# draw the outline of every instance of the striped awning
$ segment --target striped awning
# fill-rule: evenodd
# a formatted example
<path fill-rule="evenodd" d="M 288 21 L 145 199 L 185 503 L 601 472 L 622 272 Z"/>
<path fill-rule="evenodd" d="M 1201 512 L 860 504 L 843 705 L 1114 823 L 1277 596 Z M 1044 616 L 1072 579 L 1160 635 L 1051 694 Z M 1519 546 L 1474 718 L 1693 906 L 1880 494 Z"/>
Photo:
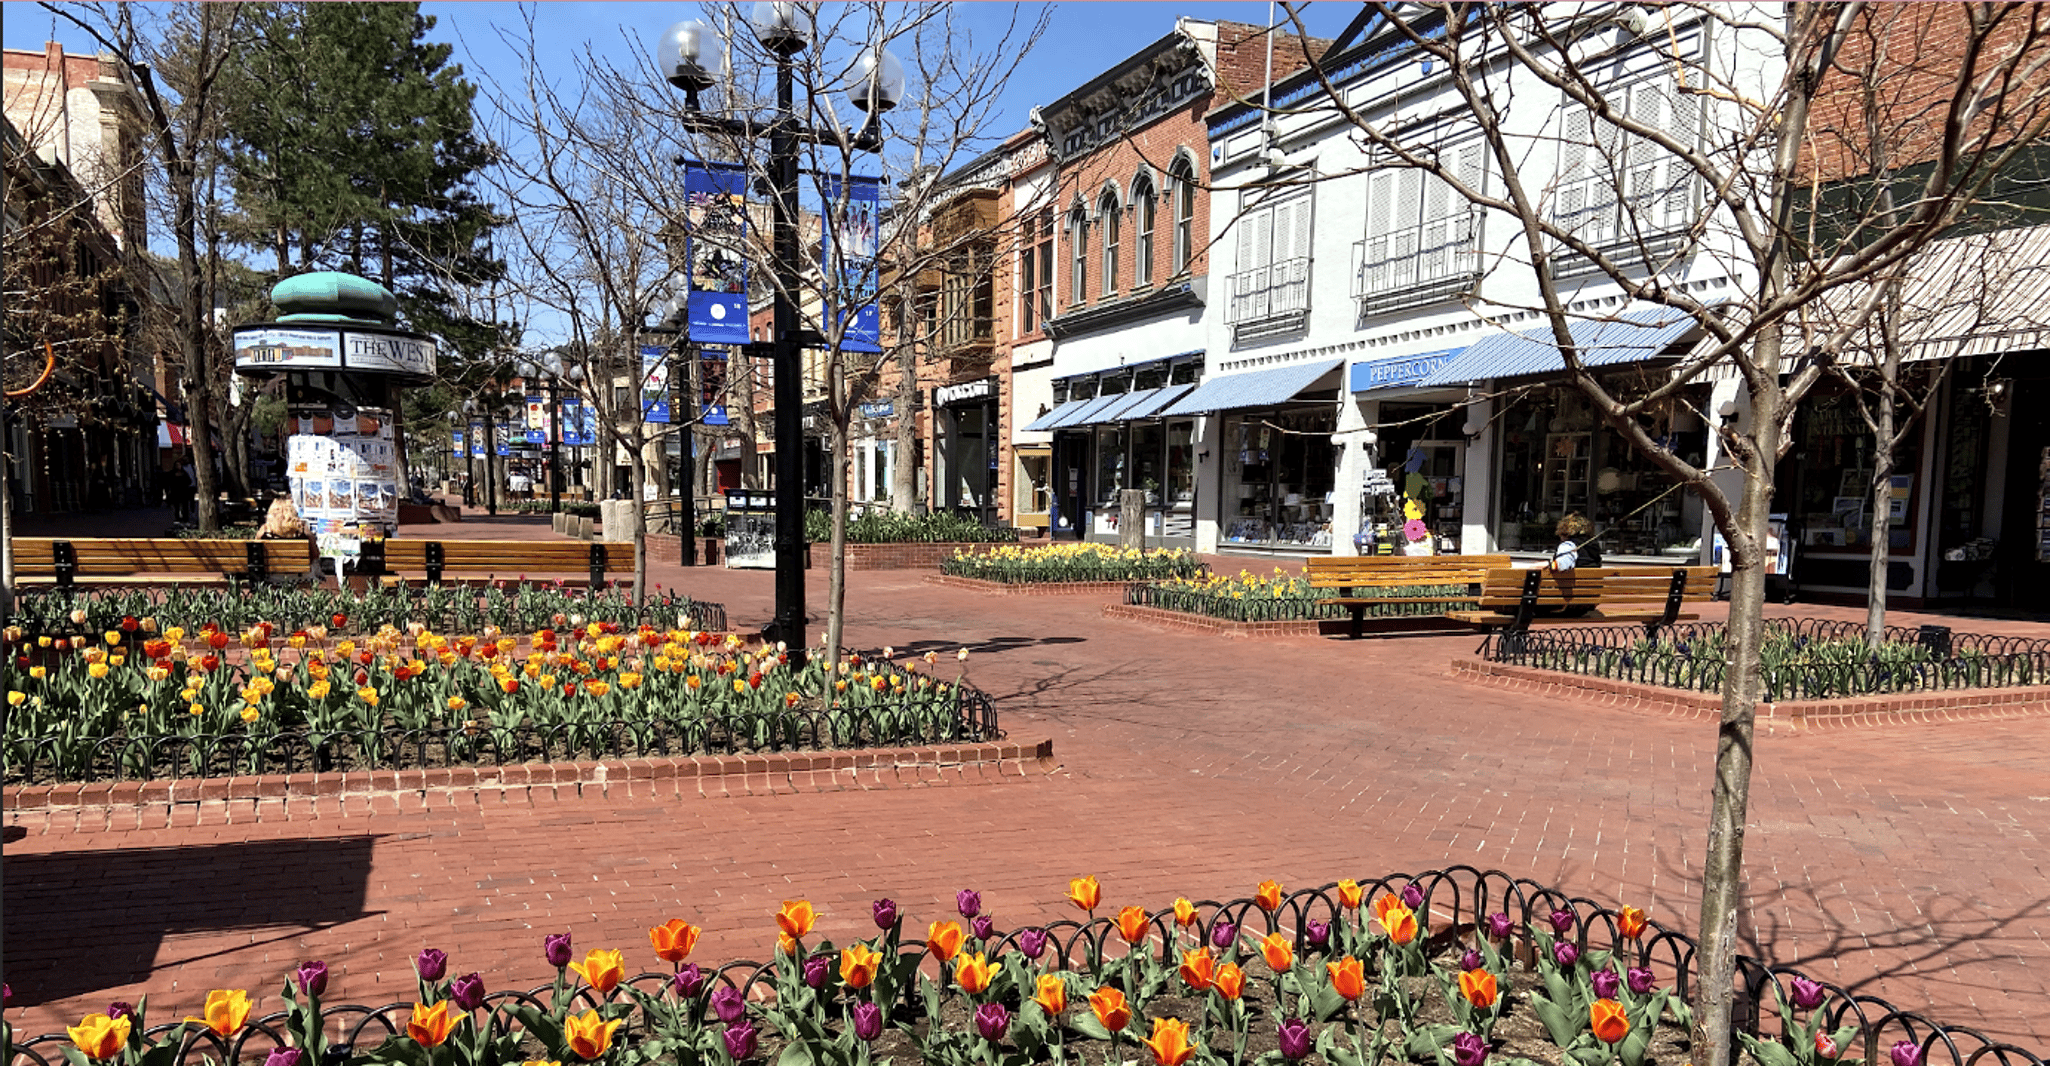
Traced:
<path fill-rule="evenodd" d="M 1659 357 L 1699 325 L 1694 317 L 1666 308 L 1647 308 L 1607 317 L 1574 322 L 1569 329 L 1581 364 L 1592 367 L 1644 362 Z M 1488 380 L 1535 376 L 1564 370 L 1565 361 L 1549 327 L 1514 333 L 1499 333 L 1482 338 L 1417 384 L 1422 387 L 1468 384 Z"/>
<path fill-rule="evenodd" d="M 1198 387 L 1191 382 L 1147 391 L 1147 398 L 1142 402 L 1136 402 L 1120 412 L 1121 419 L 1128 421 L 1159 416 L 1171 405 Z"/>
<path fill-rule="evenodd" d="M 1027 425 L 1021 430 L 1034 432 L 1051 430 L 1066 419 L 1076 414 L 1084 407 L 1094 402 L 1093 400 L 1075 400 L 1059 404 Z"/>
<path fill-rule="evenodd" d="M 1068 416 L 1058 421 L 1051 422 L 1047 428 L 1054 429 L 1076 428 L 1091 423 L 1098 412 L 1127 398 L 1124 393 L 1110 396 L 1102 396 L 1078 402 L 1071 402 L 1072 411 Z"/>
<path fill-rule="evenodd" d="M 1159 413 L 1167 416 L 1204 414 L 1213 412 L 1275 405 L 1292 399 L 1342 364 L 1341 358 L 1317 361 L 1225 375 L 1205 381 L 1191 393 Z"/>

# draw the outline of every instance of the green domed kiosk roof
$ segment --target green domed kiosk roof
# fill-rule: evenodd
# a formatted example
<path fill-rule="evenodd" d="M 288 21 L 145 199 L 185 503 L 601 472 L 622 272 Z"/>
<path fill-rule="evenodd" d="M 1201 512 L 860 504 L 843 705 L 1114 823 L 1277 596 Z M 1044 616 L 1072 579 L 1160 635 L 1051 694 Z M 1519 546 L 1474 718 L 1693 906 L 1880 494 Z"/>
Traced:
<path fill-rule="evenodd" d="M 276 321 L 283 323 L 350 323 L 390 325 L 396 321 L 397 303 L 395 296 L 381 285 L 356 275 L 340 272 L 324 271 L 298 275 L 279 281 L 271 291 L 271 299 L 281 312 Z"/>

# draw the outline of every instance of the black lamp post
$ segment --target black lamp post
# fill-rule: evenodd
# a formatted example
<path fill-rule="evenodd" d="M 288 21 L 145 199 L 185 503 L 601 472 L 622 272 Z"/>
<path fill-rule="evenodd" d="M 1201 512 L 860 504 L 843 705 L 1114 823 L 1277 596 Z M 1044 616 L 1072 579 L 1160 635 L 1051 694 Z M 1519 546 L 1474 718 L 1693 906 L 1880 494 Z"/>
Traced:
<path fill-rule="evenodd" d="M 696 520 L 694 490 L 695 473 L 693 416 L 691 410 L 691 364 L 696 358 L 696 352 L 688 347 L 689 339 L 687 306 L 682 297 L 670 300 L 661 323 L 643 327 L 643 332 L 672 336 L 666 356 L 670 361 L 671 424 L 677 427 L 680 435 L 680 482 L 679 505 L 676 520 L 679 526 L 681 566 L 692 567 L 697 566 Z"/>
<path fill-rule="evenodd" d="M 529 382 L 544 381 L 547 387 L 550 431 L 546 440 L 551 513 L 560 513 L 562 473 L 560 454 L 563 437 L 562 408 L 560 384 L 565 375 L 574 383 L 582 380 L 582 367 L 571 362 L 566 368 L 560 349 L 551 349 L 538 358 L 525 360 L 519 366 L 521 376 Z"/>
<path fill-rule="evenodd" d="M 806 4 L 767 1 L 754 5 L 750 21 L 757 39 L 776 58 L 776 106 L 769 123 L 707 115 L 699 110 L 699 94 L 717 84 L 715 34 L 707 24 L 690 19 L 666 29 L 658 47 L 658 65 L 665 78 L 686 94 L 685 128 L 750 141 L 765 137 L 768 142 L 767 183 L 772 199 L 772 264 L 774 281 L 772 356 L 775 417 L 776 615 L 763 632 L 764 640 L 785 642 L 794 664 L 802 666 L 807 651 L 804 575 L 801 345 L 799 309 L 795 297 L 801 283 L 797 200 L 800 144 L 843 144 L 838 131 L 807 127 L 798 121 L 794 107 L 793 59 L 812 44 L 813 21 Z M 880 113 L 894 106 L 903 97 L 904 79 L 900 64 L 879 46 L 869 48 L 856 64 L 849 100 L 869 116 L 862 130 L 845 145 L 860 151 L 881 151 Z"/>

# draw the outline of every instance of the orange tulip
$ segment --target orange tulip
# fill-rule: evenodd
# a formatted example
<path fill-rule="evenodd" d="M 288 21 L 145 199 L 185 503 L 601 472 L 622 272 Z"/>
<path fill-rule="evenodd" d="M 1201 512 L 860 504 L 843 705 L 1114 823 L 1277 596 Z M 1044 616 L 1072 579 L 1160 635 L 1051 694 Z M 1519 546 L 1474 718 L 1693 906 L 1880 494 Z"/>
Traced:
<path fill-rule="evenodd" d="M 1182 927 L 1187 927 L 1193 925 L 1198 917 L 1197 911 L 1193 903 L 1185 898 L 1177 898 L 1174 903 L 1173 908 L 1176 924 Z"/>
<path fill-rule="evenodd" d="M 1277 910 L 1281 903 L 1281 887 L 1279 883 L 1271 879 L 1262 881 L 1259 885 L 1254 896 L 1254 900 L 1261 909 L 1271 914 Z"/>
<path fill-rule="evenodd" d="M 1261 952 L 1270 969 L 1278 974 L 1287 972 L 1292 966 L 1294 960 L 1292 946 L 1283 934 L 1278 932 L 1267 935 L 1261 942 Z"/>
<path fill-rule="evenodd" d="M 841 951 L 840 972 L 844 982 L 851 988 L 865 988 L 872 983 L 877 973 L 882 956 L 864 943 L 858 942 Z"/>
<path fill-rule="evenodd" d="M 217 1035 L 225 1037 L 232 1035 L 243 1027 L 253 1005 L 245 990 L 213 990 L 208 993 L 203 1010 L 204 1017 L 189 1017 L 184 1020 L 202 1024 Z"/>
<path fill-rule="evenodd" d="M 1155 1018 L 1152 1036 L 1143 1042 L 1152 1050 L 1158 1066 L 1180 1066 L 1195 1054 L 1197 1049 L 1189 1039 L 1189 1025 L 1185 1022 L 1169 1017 Z"/>
<path fill-rule="evenodd" d="M 1137 945 L 1143 943 L 1146 938 L 1150 918 L 1145 910 L 1138 906 L 1127 906 L 1120 910 L 1117 917 L 1117 927 L 1120 935 L 1128 944 Z"/>
<path fill-rule="evenodd" d="M 1227 962 L 1217 967 L 1213 980 L 1213 990 L 1228 1001 L 1237 1001 L 1242 994 L 1244 985 L 1244 975 L 1242 969 L 1235 963 Z"/>
<path fill-rule="evenodd" d="M 130 1018 L 125 1015 L 118 1018 L 96 1013 L 85 1015 L 78 1026 L 67 1027 L 68 1034 L 79 1052 L 89 1059 L 110 1059 L 120 1053 L 126 1045 L 132 1026 Z"/>
<path fill-rule="evenodd" d="M 1614 1000 L 1602 999 L 1593 1002 L 1590 1007 L 1591 1028 L 1595 1035 L 1604 1042 L 1613 1045 L 1623 1040 L 1629 1032 L 1630 1024 L 1624 1007 Z"/>
<path fill-rule="evenodd" d="M 1092 913 L 1099 905 L 1101 892 L 1099 882 L 1092 875 L 1070 880 L 1068 898 L 1079 908 Z"/>
<path fill-rule="evenodd" d="M 604 1056 L 610 1047 L 615 1030 L 624 1023 L 624 1019 L 604 1020 L 596 1010 L 590 1010 L 581 1015 L 570 1015 L 564 1019 L 565 1033 L 570 1050 L 579 1057 L 587 1061 L 593 1061 Z"/>
<path fill-rule="evenodd" d="M 701 933 L 700 929 L 679 919 L 672 919 L 664 924 L 650 929 L 649 936 L 658 958 L 673 964 L 679 964 L 686 960 L 691 953 Z"/>
<path fill-rule="evenodd" d="M 798 944 L 797 940 L 786 933 L 779 932 L 777 936 L 777 950 L 779 954 L 790 955 L 796 955 Z"/>
<path fill-rule="evenodd" d="M 1371 907 L 1376 920 L 1382 920 L 1391 909 L 1405 907 L 1399 896 L 1391 893 L 1377 897 Z"/>
<path fill-rule="evenodd" d="M 608 994 L 624 980 L 624 960 L 622 951 L 598 949 L 588 953 L 583 963 L 571 962 L 568 968 L 575 972 L 595 991 L 602 995 Z"/>
<path fill-rule="evenodd" d="M 1183 952 L 1179 972 L 1182 979 L 1192 990 L 1199 992 L 1206 990 L 1212 986 L 1215 969 L 1215 962 L 1208 948 L 1204 947 Z"/>
<path fill-rule="evenodd" d="M 930 923 L 927 944 L 928 952 L 942 963 L 951 961 L 961 949 L 965 933 L 959 923 L 951 921 Z"/>
<path fill-rule="evenodd" d="M 444 1000 L 430 1006 L 418 1003 L 414 1005 L 411 1018 L 407 1025 L 407 1034 L 417 1043 L 426 1048 L 438 1047 L 447 1040 L 455 1025 L 455 1019 L 449 1013 L 450 1002 Z"/>
<path fill-rule="evenodd" d="M 1621 935 L 1627 939 L 1635 940 L 1643 934 L 1648 924 L 1645 912 L 1635 907 L 1625 906 L 1618 917 L 1618 924 Z"/>
<path fill-rule="evenodd" d="M 1345 1000 L 1357 1002 L 1364 994 L 1366 987 L 1363 964 L 1358 958 L 1346 957 L 1336 961 L 1326 963 L 1332 988 Z"/>
<path fill-rule="evenodd" d="M 1485 1009 L 1494 1005 L 1498 996 L 1498 986 L 1496 977 L 1487 969 L 1476 969 L 1460 973 L 1459 982 L 1460 991 L 1466 1000 L 1475 1008 Z"/>
<path fill-rule="evenodd" d="M 1394 906 L 1384 909 L 1376 920 L 1387 933 L 1391 940 L 1398 945 L 1406 945 L 1415 940 L 1418 934 L 1418 923 L 1414 912 L 1398 900 Z"/>
<path fill-rule="evenodd" d="M 956 982 L 966 992 L 972 995 L 979 994 L 987 989 L 993 979 L 1002 969 L 1001 965 L 989 964 L 982 953 L 969 953 L 961 956 L 956 968 Z"/>
<path fill-rule="evenodd" d="M 812 905 L 807 901 L 784 901 L 776 917 L 779 928 L 783 935 L 796 939 L 801 939 L 811 931 L 816 921 L 816 914 Z"/>
<path fill-rule="evenodd" d="M 1357 909 L 1362 903 L 1364 892 L 1362 886 L 1352 879 L 1346 879 L 1338 882 L 1337 889 L 1341 906 L 1346 909 Z"/>
<path fill-rule="evenodd" d="M 1046 1012 L 1049 1016 L 1058 1016 L 1066 1007 L 1066 986 L 1059 974 L 1045 974 L 1038 977 L 1034 999 Z"/>
<path fill-rule="evenodd" d="M 1132 1012 L 1122 992 L 1115 987 L 1103 986 L 1092 992 L 1089 998 L 1092 1011 L 1104 1028 L 1114 1033 L 1126 1029 L 1132 1018 Z"/>

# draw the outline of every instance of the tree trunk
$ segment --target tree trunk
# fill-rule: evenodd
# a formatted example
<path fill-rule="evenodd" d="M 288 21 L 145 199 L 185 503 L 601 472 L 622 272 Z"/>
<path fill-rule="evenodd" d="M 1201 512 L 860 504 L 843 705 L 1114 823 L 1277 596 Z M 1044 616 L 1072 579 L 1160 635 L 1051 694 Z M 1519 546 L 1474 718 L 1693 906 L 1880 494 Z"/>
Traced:
<path fill-rule="evenodd" d="M 630 449 L 631 493 L 630 507 L 625 509 L 630 513 L 631 536 L 634 562 L 633 601 L 637 607 L 644 602 L 647 590 L 647 549 L 643 509 L 646 496 L 647 466 L 643 450 L 644 432 L 636 432 Z"/>
<path fill-rule="evenodd" d="M 910 345 L 901 343 L 898 355 L 899 376 L 895 407 L 896 418 L 891 479 L 891 507 L 897 513 L 911 513 L 918 507 L 916 476 L 919 435 L 917 417 L 918 388 L 916 358 Z"/>
<path fill-rule="evenodd" d="M 1868 592 L 1866 631 L 1868 644 L 1876 648 L 1884 642 L 1887 610 L 1887 583 L 1890 560 L 1889 518 L 1891 478 L 1895 463 L 1895 380 L 1890 376 L 1881 382 L 1876 414 L 1874 465 L 1871 494 L 1872 508 L 1867 530 L 1869 539 Z"/>
<path fill-rule="evenodd" d="M 827 620 L 823 649 L 827 681 L 835 679 L 833 672 L 841 659 L 841 645 L 844 628 L 846 526 L 849 506 L 848 488 L 851 459 L 848 428 L 851 421 L 842 355 L 836 345 L 832 353 L 828 373 L 829 446 L 831 450 L 826 466 L 826 476 L 830 479 L 831 515 Z"/>

